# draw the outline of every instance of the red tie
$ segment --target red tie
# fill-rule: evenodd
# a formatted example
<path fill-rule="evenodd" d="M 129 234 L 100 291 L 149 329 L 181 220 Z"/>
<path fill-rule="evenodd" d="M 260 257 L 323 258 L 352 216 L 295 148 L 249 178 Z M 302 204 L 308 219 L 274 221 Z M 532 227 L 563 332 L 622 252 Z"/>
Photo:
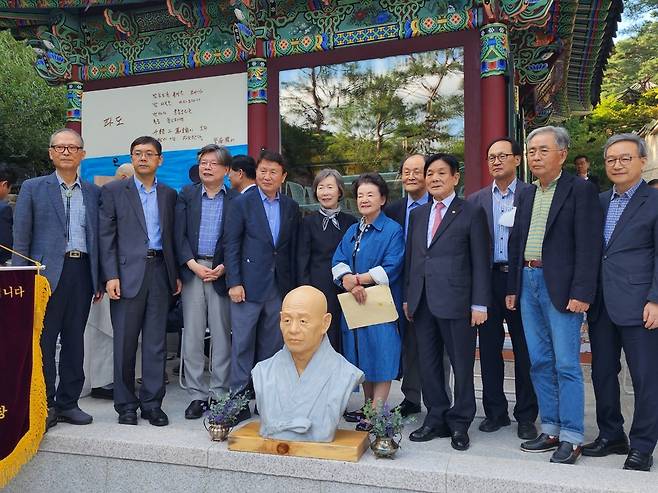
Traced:
<path fill-rule="evenodd" d="M 434 238 L 439 227 L 441 223 L 442 219 L 441 211 L 445 208 L 445 206 L 442 202 L 438 202 L 435 208 L 433 228 L 432 229 L 432 239 Z"/>

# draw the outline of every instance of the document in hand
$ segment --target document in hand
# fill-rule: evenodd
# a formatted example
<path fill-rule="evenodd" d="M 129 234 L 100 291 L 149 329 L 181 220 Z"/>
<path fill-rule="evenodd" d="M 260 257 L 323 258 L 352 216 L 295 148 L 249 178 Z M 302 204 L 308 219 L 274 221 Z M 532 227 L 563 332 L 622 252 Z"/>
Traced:
<path fill-rule="evenodd" d="M 366 302 L 362 305 L 358 304 L 354 297 L 350 292 L 337 295 L 348 326 L 351 329 L 378 324 L 392 322 L 398 319 L 398 313 L 395 306 L 389 286 L 385 285 L 376 285 L 365 289 L 366 293 Z"/>

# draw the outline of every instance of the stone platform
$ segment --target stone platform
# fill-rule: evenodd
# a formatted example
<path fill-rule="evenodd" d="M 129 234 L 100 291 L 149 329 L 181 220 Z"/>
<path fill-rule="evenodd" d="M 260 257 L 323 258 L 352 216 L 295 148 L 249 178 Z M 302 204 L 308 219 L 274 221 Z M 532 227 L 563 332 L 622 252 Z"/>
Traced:
<path fill-rule="evenodd" d="M 471 446 L 465 453 L 451 449 L 449 439 L 438 439 L 425 443 L 411 443 L 407 436 L 423 421 L 422 413 L 405 430 L 402 446 L 394 460 L 376 459 L 368 449 L 358 463 L 266 455 L 228 451 L 226 443 L 212 443 L 200 420 L 185 420 L 182 413 L 190 400 L 172 377 L 163 406 L 170 418 L 171 425 L 160 429 L 141 419 L 138 426 L 119 425 L 111 402 L 85 398 L 80 401 L 80 407 L 94 415 L 94 423 L 88 426 L 74 426 L 60 423 L 48 432 L 37 455 L 5 489 L 5 493 L 110 492 L 163 492 L 208 493 L 252 491 L 275 492 L 337 492 L 404 491 L 445 492 L 462 491 L 495 492 L 658 492 L 658 465 L 649 473 L 621 470 L 625 456 L 615 456 L 597 459 L 584 457 L 574 466 L 556 465 L 548 463 L 550 454 L 529 454 L 520 451 L 515 423 L 492 434 L 482 433 L 476 428 L 483 416 L 481 408 L 470 430 Z M 586 440 L 596 437 L 592 392 L 586 370 Z M 632 409 L 632 395 L 624 395 L 623 407 L 629 423 Z M 390 402 L 396 403 L 402 400 L 398 382 L 394 382 Z M 362 405 L 362 397 L 356 393 L 350 401 L 350 410 Z M 341 422 L 341 428 L 352 429 L 349 423 Z"/>

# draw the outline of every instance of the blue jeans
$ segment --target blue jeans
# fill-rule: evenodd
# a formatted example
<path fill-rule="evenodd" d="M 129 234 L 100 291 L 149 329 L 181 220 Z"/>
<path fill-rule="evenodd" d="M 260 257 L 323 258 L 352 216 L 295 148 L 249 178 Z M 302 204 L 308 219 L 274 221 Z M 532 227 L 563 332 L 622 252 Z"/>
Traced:
<path fill-rule="evenodd" d="M 559 436 L 560 440 L 580 445 L 584 438 L 584 385 L 582 371 L 580 364 L 580 333 L 583 317 L 582 313 L 560 312 L 551 304 L 542 269 L 527 268 L 523 268 L 520 307 L 531 364 L 530 374 L 538 400 L 542 432 L 554 436 Z"/>

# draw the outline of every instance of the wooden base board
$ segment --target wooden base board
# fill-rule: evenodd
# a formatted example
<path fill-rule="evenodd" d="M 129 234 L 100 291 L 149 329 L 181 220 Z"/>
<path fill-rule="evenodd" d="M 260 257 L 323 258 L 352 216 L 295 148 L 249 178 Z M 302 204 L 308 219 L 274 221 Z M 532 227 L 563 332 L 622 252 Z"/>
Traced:
<path fill-rule="evenodd" d="M 262 438 L 259 434 L 260 421 L 253 421 L 231 432 L 228 438 L 228 450 L 237 451 L 324 459 L 357 462 L 369 446 L 368 434 L 364 432 L 338 429 L 333 442 L 327 443 L 291 441 Z"/>

